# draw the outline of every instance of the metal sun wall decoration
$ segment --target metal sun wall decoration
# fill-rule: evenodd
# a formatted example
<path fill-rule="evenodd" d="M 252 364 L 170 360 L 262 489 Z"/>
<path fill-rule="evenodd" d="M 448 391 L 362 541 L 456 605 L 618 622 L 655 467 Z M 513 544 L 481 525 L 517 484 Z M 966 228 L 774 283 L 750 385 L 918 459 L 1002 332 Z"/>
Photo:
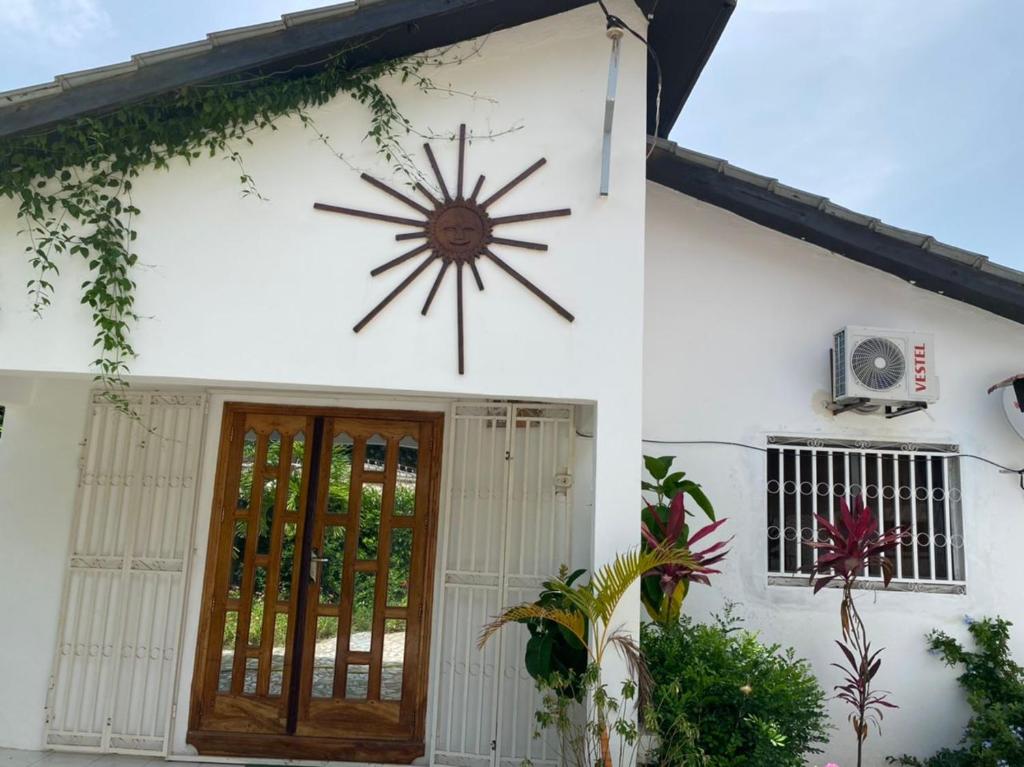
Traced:
<path fill-rule="evenodd" d="M 426 241 L 411 250 L 373 269 L 370 274 L 376 276 L 424 253 L 428 254 L 406 278 L 352 328 L 357 334 L 395 298 L 407 288 L 435 261 L 440 261 L 440 266 L 421 311 L 425 316 L 450 267 L 455 266 L 457 302 L 458 358 L 459 373 L 464 374 L 463 269 L 468 266 L 480 291 L 485 289 L 476 261 L 484 256 L 543 301 L 553 310 L 569 322 L 575 320 L 573 315 L 492 251 L 491 245 L 500 245 L 536 251 L 548 251 L 546 244 L 494 236 L 494 229 L 500 225 L 571 215 L 568 208 L 492 217 L 488 208 L 547 163 L 543 157 L 485 199 L 479 200 L 485 177 L 481 175 L 467 198 L 464 194 L 464 175 L 466 140 L 466 127 L 463 123 L 459 128 L 458 170 L 454 197 L 449 190 L 430 145 L 425 143 L 424 148 L 441 192 L 441 200 L 420 182 L 414 185 L 430 204 L 424 205 L 363 172 L 361 178 L 380 190 L 399 200 L 425 217 L 420 220 L 314 202 L 314 209 L 388 222 L 413 227 L 418 230 L 395 235 L 397 241 L 422 239 Z"/>

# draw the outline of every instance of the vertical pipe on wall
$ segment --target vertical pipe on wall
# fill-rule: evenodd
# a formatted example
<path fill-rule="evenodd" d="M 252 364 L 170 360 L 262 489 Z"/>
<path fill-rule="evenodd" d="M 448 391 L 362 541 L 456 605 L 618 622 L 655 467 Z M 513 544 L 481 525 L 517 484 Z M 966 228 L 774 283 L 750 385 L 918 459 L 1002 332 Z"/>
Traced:
<path fill-rule="evenodd" d="M 609 27 L 607 34 L 612 43 L 609 65 L 604 121 L 603 128 L 600 192 L 600 196 L 608 196 L 610 187 L 610 174 L 612 139 L 612 135 L 619 68 L 621 40 L 624 31 L 617 27 Z"/>

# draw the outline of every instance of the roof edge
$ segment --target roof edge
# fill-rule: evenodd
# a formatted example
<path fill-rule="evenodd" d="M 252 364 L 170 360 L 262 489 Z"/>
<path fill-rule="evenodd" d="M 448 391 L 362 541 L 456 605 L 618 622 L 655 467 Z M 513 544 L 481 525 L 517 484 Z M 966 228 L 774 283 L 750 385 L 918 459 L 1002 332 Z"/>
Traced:
<path fill-rule="evenodd" d="M 648 137 L 652 152 L 648 161 L 647 179 L 734 213 L 746 219 L 819 246 L 850 259 L 896 275 L 919 288 L 935 292 L 1024 324 L 1024 272 L 990 261 L 985 255 L 940 242 L 931 236 L 886 224 L 881 220 L 835 204 L 826 197 L 782 184 L 776 179 L 739 168 L 722 159 L 690 150 L 664 138 Z"/>
<path fill-rule="evenodd" d="M 648 32 L 649 45 L 659 58 L 663 74 L 662 105 L 659 120 L 656 106 L 648 110 L 648 133 L 667 138 L 696 85 L 719 41 L 736 7 L 737 0 L 713 0 L 678 2 L 655 3 L 656 10 Z M 657 69 L 651 65 L 648 72 L 648 98 L 650 104 L 655 105 L 658 97 Z M 666 72 L 679 72 L 683 75 L 670 81 Z M 682 35 L 686 38 L 681 42 L 678 35 Z"/>
<path fill-rule="evenodd" d="M 28 133 L 85 116 L 105 114 L 125 104 L 136 103 L 191 85 L 228 76 L 315 65 L 326 55 L 347 47 L 355 48 L 348 59 L 354 68 L 449 45 L 594 4 L 597 0 L 354 0 L 282 16 L 279 20 L 209 33 L 205 39 L 133 55 L 128 61 L 56 76 L 53 81 L 0 93 L 0 138 Z M 656 51 L 664 74 L 659 131 L 666 136 L 689 97 L 735 6 L 736 0 L 680 0 L 658 3 L 651 0 L 635 0 L 649 18 L 648 37 L 651 48 Z M 653 125 L 659 102 L 655 67 L 648 66 L 648 124 Z"/>
<path fill-rule="evenodd" d="M 127 61 L 57 76 L 53 82 L 0 93 L 0 138 L 46 128 L 58 122 L 109 112 L 124 104 L 135 103 L 193 84 L 274 67 L 313 64 L 326 53 L 353 46 L 349 61 L 356 67 L 441 47 L 579 8 L 596 0 L 355 0 L 337 5 L 286 15 L 279 20 L 211 33 L 204 40 L 134 55 Z"/>

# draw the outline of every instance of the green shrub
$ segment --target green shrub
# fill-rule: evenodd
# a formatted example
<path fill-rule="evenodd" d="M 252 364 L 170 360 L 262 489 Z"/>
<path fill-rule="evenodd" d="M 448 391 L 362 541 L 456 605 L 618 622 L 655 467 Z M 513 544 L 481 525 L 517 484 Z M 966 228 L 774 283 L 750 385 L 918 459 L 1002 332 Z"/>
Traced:
<path fill-rule="evenodd" d="M 997 617 L 976 621 L 968 620 L 969 631 L 977 647 L 978 652 L 968 652 L 958 641 L 941 631 L 932 632 L 927 639 L 931 651 L 941 657 L 948 666 L 964 668 L 958 680 L 974 713 L 966 728 L 960 748 L 943 750 L 923 761 L 909 756 L 890 757 L 889 763 L 921 767 L 1011 767 L 1024 764 L 1024 669 L 1013 661 L 1009 651 L 1009 631 L 1011 623 Z"/>
<path fill-rule="evenodd" d="M 662 627 L 652 624 L 642 627 L 641 647 L 654 680 L 648 724 L 660 735 L 661 745 L 652 760 L 667 767 L 803 767 L 806 755 L 820 753 L 828 734 L 825 695 L 806 661 L 796 658 L 793 651 L 761 643 L 756 633 L 741 629 L 730 605 L 723 616 L 710 625 L 693 623 L 687 616 L 677 625 Z"/>

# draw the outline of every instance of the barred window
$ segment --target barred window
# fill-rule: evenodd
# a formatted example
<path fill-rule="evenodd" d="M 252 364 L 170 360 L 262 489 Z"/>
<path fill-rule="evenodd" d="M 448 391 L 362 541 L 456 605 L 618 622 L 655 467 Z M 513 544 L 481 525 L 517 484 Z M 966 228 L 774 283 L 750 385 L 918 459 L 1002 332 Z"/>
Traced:
<path fill-rule="evenodd" d="M 818 524 L 816 514 L 833 522 L 838 518 L 840 498 L 852 506 L 858 494 L 872 510 L 883 531 L 900 525 L 905 531 L 900 547 L 885 555 L 893 561 L 893 589 L 965 594 L 964 549 L 958 446 L 769 437 L 767 455 L 767 543 L 769 583 L 776 585 L 805 585 L 817 552 L 807 543 L 826 539 Z M 881 567 L 875 566 L 861 578 L 865 587 L 876 588 L 882 585 Z"/>

